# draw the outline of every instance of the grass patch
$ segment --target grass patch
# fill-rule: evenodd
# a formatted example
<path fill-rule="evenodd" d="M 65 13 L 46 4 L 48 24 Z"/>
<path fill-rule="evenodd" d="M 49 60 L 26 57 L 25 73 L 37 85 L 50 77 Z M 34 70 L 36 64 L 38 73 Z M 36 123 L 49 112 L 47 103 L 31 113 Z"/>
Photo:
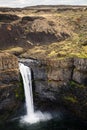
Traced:
<path fill-rule="evenodd" d="M 12 54 L 19 55 L 23 53 L 24 51 L 25 50 L 21 47 L 14 47 L 7 49 L 4 51 Z"/>
<path fill-rule="evenodd" d="M 54 50 L 52 51 L 48 54 L 48 57 L 52 57 L 57 55 L 57 51 L 56 53 Z"/>

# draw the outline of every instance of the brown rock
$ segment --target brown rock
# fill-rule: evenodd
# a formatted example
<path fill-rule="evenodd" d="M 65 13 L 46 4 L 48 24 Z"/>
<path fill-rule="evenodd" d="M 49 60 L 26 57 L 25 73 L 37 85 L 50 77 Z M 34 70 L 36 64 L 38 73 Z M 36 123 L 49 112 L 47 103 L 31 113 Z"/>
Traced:
<path fill-rule="evenodd" d="M 11 114 L 12 113 L 18 109 L 20 103 L 19 99 L 17 99 L 18 94 L 20 93 L 19 84 L 19 73 L 18 62 L 17 57 L 16 57 L 13 55 L 6 53 L 2 52 L 4 53 L 0 53 L 0 117 L 2 120 L 1 116 L 2 117 L 4 118 L 2 119 L 7 119 Z"/>

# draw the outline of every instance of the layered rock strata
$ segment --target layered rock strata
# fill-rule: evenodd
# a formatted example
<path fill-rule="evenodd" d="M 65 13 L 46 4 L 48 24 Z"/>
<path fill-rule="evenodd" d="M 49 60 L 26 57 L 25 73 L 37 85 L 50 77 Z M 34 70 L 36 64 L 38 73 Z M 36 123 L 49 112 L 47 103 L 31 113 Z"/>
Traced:
<path fill-rule="evenodd" d="M 49 104 L 50 102 L 54 102 L 53 103 L 52 107 L 56 102 L 56 106 L 60 105 L 64 106 L 68 109 L 70 110 L 76 115 L 81 118 L 86 119 L 87 119 L 87 59 L 77 58 L 63 58 L 65 59 L 53 60 L 37 60 L 21 59 L 20 61 L 24 63 L 26 65 L 30 67 L 33 73 L 32 72 L 33 84 L 33 90 L 37 101 L 41 101 L 41 103 L 40 105 L 43 106 L 43 104 L 42 102 L 45 102 L 45 105 L 48 100 L 49 100 Z"/>
<path fill-rule="evenodd" d="M 14 111 L 16 111 L 19 106 L 20 102 L 18 98 L 19 94 L 20 94 L 19 83 L 19 75 L 18 62 L 17 58 L 13 55 L 6 53 L 0 53 L 0 119 L 6 119 L 14 113 Z"/>

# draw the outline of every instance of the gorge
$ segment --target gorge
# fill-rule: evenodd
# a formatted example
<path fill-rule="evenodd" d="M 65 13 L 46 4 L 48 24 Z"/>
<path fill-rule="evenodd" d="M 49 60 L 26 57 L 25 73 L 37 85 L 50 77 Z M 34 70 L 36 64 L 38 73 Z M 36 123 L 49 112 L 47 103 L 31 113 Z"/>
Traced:
<path fill-rule="evenodd" d="M 32 125 L 29 124 L 29 127 L 26 127 L 24 122 L 23 130 L 31 129 L 35 129 L 35 128 L 31 128 L 36 124 L 36 126 L 36 130 L 41 129 L 46 130 L 49 128 L 53 130 L 60 129 L 64 129 L 77 130 L 85 128 L 87 121 L 87 6 L 82 7 L 74 6 L 76 7 L 70 6 L 72 7 L 64 6 L 39 6 L 41 7 L 35 6 L 37 7 L 27 7 L 22 9 L 18 8 L 17 9 L 9 8 L 0 8 L 0 122 L 0 126 L 1 130 L 5 129 L 1 122 L 5 122 L 7 126 L 8 130 L 13 130 L 22 129 L 18 124 L 21 116 L 21 122 L 23 123 L 23 119 L 27 120 L 26 118 L 27 114 L 22 114 L 18 116 L 17 115 L 20 111 L 24 109 L 24 104 L 26 99 L 24 95 L 24 87 L 23 82 L 25 81 L 24 74 L 31 75 L 30 79 L 27 77 L 27 83 L 31 86 L 31 82 L 28 81 L 32 81 L 32 86 L 33 96 L 31 96 L 34 101 L 34 109 L 33 106 L 33 101 L 27 103 L 28 109 L 27 111 L 28 115 L 33 115 L 35 110 L 36 114 L 40 109 L 40 119 L 44 115 L 48 120 L 45 122 L 43 118 L 40 121 L 41 125 L 40 129 L 39 127 L 38 122 Z M 56 119 L 51 117 L 49 113 L 53 114 L 52 113 L 54 110 L 57 115 Z M 14 116 L 19 118 L 16 120 L 14 120 Z M 54 122 L 54 127 L 50 124 Z M 9 120 L 12 121 L 9 126 Z M 76 126 L 73 125 L 76 121 Z M 26 69 L 29 72 L 25 72 Z M 25 90 L 28 92 L 31 90 Z M 28 119 L 27 123 L 29 121 L 29 117 Z M 29 70 L 30 67 L 31 73 Z M 45 113 L 46 110 L 48 113 Z M 28 99 L 30 101 L 29 96 Z"/>

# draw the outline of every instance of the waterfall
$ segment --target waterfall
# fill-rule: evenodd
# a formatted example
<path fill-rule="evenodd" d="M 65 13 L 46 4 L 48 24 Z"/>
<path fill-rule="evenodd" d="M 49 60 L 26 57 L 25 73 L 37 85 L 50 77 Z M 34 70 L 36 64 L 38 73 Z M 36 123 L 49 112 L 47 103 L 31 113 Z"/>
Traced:
<path fill-rule="evenodd" d="M 22 122 L 28 122 L 32 124 L 32 123 L 36 123 L 37 122 L 51 119 L 51 115 L 47 113 L 45 113 L 43 114 L 42 112 L 38 111 L 39 112 L 34 112 L 34 105 L 33 101 L 32 88 L 31 76 L 31 72 L 30 68 L 21 63 L 19 63 L 19 67 L 21 75 L 22 75 L 24 87 L 25 96 L 25 100 L 27 113 L 23 118 L 22 116 Z"/>
<path fill-rule="evenodd" d="M 19 66 L 20 70 L 20 72 L 22 76 L 24 85 L 25 98 L 27 113 L 27 115 L 30 116 L 34 114 L 34 110 L 33 101 L 32 89 L 31 76 L 31 72 L 30 68 L 21 63 L 19 64 L 20 68 Z"/>

